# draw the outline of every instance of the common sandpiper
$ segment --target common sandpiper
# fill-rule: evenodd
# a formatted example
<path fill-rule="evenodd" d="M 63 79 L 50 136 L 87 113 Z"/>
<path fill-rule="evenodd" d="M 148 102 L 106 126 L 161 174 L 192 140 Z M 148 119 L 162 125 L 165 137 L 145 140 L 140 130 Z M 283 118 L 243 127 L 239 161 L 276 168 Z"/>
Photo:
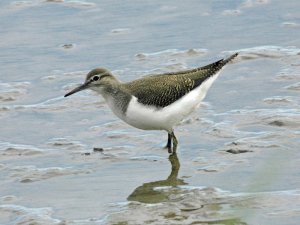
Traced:
<path fill-rule="evenodd" d="M 86 76 L 85 82 L 68 93 L 64 97 L 70 96 L 75 93 L 86 89 L 90 89 L 102 95 L 108 105 L 115 115 L 128 124 L 134 127 L 145 130 L 165 130 L 168 134 L 168 139 L 166 147 L 170 153 L 176 153 L 178 142 L 174 132 L 174 126 L 180 122 L 199 106 L 206 95 L 207 91 L 218 76 L 220 71 L 224 66 L 238 55 L 238 52 L 226 58 L 202 67 L 183 71 L 152 75 L 149 75 L 142 78 L 125 83 L 120 81 L 108 70 L 104 68 L 97 68 L 90 71 Z"/>

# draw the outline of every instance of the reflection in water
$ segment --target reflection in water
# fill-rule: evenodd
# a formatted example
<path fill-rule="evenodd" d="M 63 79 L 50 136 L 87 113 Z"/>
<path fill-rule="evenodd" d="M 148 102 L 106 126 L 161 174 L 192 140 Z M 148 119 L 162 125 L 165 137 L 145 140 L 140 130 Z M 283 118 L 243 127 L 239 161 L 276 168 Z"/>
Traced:
<path fill-rule="evenodd" d="M 180 166 L 180 164 L 178 158 L 176 154 L 172 154 L 171 156 L 170 154 L 169 160 L 171 163 L 171 172 L 167 179 L 163 180 L 146 183 L 141 186 L 136 188 L 133 193 L 128 196 L 127 200 L 132 201 L 136 201 L 144 203 L 157 203 L 165 201 L 169 200 L 168 199 L 168 194 L 159 190 L 155 190 L 156 187 L 173 186 L 183 185 L 187 184 L 181 179 L 177 179 Z"/>
<path fill-rule="evenodd" d="M 130 212 L 135 211 L 134 215 L 138 214 L 142 214 L 146 212 L 151 215 L 152 220 L 148 221 L 162 221 L 177 222 L 175 224 L 179 224 L 178 222 L 182 222 L 182 224 L 211 224 L 234 225 L 248 225 L 239 218 L 229 213 L 227 217 L 224 213 L 224 210 L 228 209 L 228 205 L 233 206 L 236 202 L 230 203 L 231 199 L 226 200 L 226 197 L 219 196 L 218 190 L 213 188 L 207 188 L 191 189 L 187 186 L 184 188 L 181 187 L 175 188 L 180 185 L 187 185 L 182 179 L 178 179 L 178 176 L 180 165 L 177 155 L 175 153 L 174 155 L 170 155 L 169 160 L 171 164 L 171 172 L 167 179 L 146 183 L 141 186 L 136 188 L 133 193 L 128 196 L 127 200 L 132 201 L 139 202 L 139 205 L 132 204 L 130 209 L 124 212 Z M 115 224 L 129 224 L 123 218 L 130 218 L 131 214 L 119 216 L 122 222 Z M 150 208 L 152 209 L 147 208 L 147 204 L 154 204 L 157 203 L 163 203 Z M 160 187 L 170 187 L 170 189 L 162 188 Z M 172 196 L 172 200 L 170 200 L 170 196 Z"/>

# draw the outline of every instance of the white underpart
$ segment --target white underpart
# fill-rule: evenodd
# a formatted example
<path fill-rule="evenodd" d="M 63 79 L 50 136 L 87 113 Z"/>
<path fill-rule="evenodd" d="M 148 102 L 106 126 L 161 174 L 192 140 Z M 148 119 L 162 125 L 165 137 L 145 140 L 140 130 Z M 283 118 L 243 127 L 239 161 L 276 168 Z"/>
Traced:
<path fill-rule="evenodd" d="M 125 116 L 121 117 L 125 122 L 137 128 L 145 130 L 165 130 L 171 132 L 174 125 L 178 124 L 183 119 L 197 108 L 206 95 L 208 90 L 212 84 L 217 78 L 219 74 L 219 72 L 208 79 L 195 89 L 190 92 L 182 97 L 178 100 L 166 107 L 159 109 L 153 106 L 147 106 L 139 103 L 137 98 L 133 97 L 129 103 L 127 111 Z"/>

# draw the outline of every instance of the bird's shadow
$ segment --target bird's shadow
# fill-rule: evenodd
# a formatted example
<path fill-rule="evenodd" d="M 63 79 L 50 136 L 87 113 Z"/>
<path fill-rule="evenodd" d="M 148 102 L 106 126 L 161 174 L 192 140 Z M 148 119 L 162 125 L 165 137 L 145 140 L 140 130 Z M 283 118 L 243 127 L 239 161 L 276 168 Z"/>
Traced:
<path fill-rule="evenodd" d="M 180 185 L 185 185 L 188 183 L 185 183 L 183 179 L 178 179 L 178 175 L 180 167 L 180 163 L 176 154 L 173 154 L 169 156 L 169 160 L 171 164 L 171 171 L 169 176 L 164 180 L 162 180 L 146 183 L 138 187 L 128 196 L 127 200 L 130 201 L 136 201 L 144 203 L 157 203 L 165 201 L 167 201 L 168 198 L 166 193 L 162 191 L 154 189 L 160 187 L 172 186 L 172 187 Z"/>

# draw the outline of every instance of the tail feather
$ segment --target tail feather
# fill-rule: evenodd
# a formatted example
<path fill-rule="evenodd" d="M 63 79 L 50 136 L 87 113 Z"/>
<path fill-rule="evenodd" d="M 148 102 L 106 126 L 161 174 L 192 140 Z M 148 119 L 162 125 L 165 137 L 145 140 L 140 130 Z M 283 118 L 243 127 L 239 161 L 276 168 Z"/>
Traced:
<path fill-rule="evenodd" d="M 228 63 L 235 58 L 238 54 L 239 53 L 236 53 L 232 55 L 225 59 L 221 59 L 221 60 L 215 62 L 200 68 L 198 68 L 199 74 L 195 73 L 195 76 L 190 75 L 192 76 L 189 77 L 194 80 L 194 88 L 195 88 L 201 84 L 203 82 L 209 78 L 215 75 Z"/>
<path fill-rule="evenodd" d="M 232 60 L 236 57 L 237 57 L 239 53 L 236 53 L 232 55 L 227 58 L 222 60 L 224 65 L 231 61 Z"/>
<path fill-rule="evenodd" d="M 232 55 L 225 59 L 222 59 L 213 63 L 210 64 L 202 67 L 198 69 L 203 70 L 216 70 L 216 71 L 220 69 L 229 62 L 235 58 L 238 54 L 239 53 L 236 53 Z"/>

